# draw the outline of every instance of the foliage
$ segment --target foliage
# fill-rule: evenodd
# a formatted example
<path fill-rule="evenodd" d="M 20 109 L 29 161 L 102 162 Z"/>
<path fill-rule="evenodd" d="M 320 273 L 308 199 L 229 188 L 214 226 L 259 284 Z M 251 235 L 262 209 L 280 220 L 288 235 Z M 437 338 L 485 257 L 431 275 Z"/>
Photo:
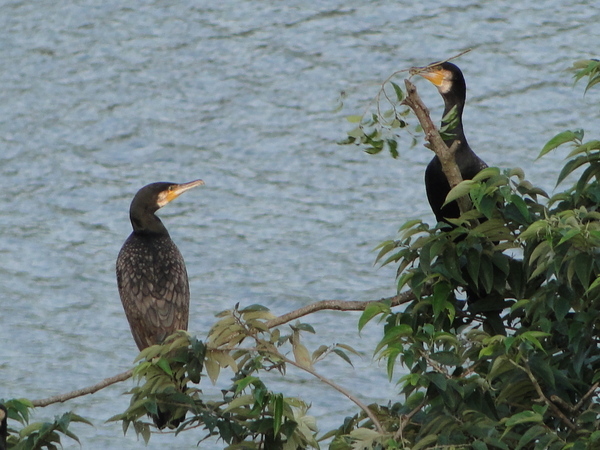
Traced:
<path fill-rule="evenodd" d="M 9 435 L 7 441 L 8 448 L 19 450 L 25 450 L 44 449 L 53 450 L 58 449 L 61 444 L 61 440 L 60 433 L 78 442 L 78 438 L 69 428 L 70 424 L 79 422 L 91 425 L 89 421 L 74 413 L 70 412 L 65 413 L 60 416 L 55 418 L 53 422 L 37 422 L 29 423 L 30 417 L 30 411 L 33 407 L 32 403 L 26 399 L 13 399 L 5 401 L 0 399 L 0 403 L 6 407 L 9 419 L 19 422 L 23 427 L 18 431 L 10 427 L 8 429 Z"/>
<path fill-rule="evenodd" d="M 242 309 L 236 308 L 220 313 L 220 320 L 212 327 L 206 344 L 182 331 L 170 336 L 164 344 L 150 347 L 142 351 L 134 375 L 142 383 L 131 391 L 132 396 L 130 406 L 125 412 L 110 419 L 123 421 L 124 432 L 132 423 L 136 432 L 142 435 L 147 442 L 150 437 L 152 424 L 144 420 L 146 414 L 156 415 L 159 408 L 170 407 L 175 416 L 183 419 L 177 427 L 176 433 L 201 426 L 208 433 L 203 437 L 217 436 L 227 444 L 228 449 L 270 448 L 275 449 L 318 448 L 315 419 L 307 415 L 309 406 L 301 400 L 270 391 L 258 373 L 276 371 L 284 375 L 289 364 L 313 373 L 315 364 L 331 352 L 350 362 L 346 351 L 353 352 L 352 348 L 344 345 L 322 346 L 311 354 L 301 341 L 301 331 L 315 333 L 309 324 L 298 323 L 292 326 L 290 335 L 282 335 L 279 329 L 271 330 L 265 323 L 274 317 L 267 309 L 257 304 Z M 215 384 L 222 370 L 228 368 L 233 372 L 233 383 L 222 391 L 222 399 L 206 400 L 201 397 L 201 391 L 197 386 L 206 375 Z M 282 351 L 285 346 L 290 346 L 294 359 L 289 359 Z"/>
<path fill-rule="evenodd" d="M 583 142 L 583 130 L 562 132 L 547 143 L 539 156 L 569 142 L 574 145 L 557 183 L 580 173 L 573 186 L 545 201 L 547 195 L 526 181 L 520 168 L 504 172 L 492 167 L 455 187 L 446 201 L 469 194 L 475 208 L 458 219 L 432 228 L 418 220 L 403 225 L 398 239 L 380 244 L 378 258 L 383 264 L 398 263 L 398 288 L 410 287 L 419 297 L 399 313 L 382 304 L 369 307 L 362 316 L 359 327 L 378 316 L 384 323 L 384 335 L 375 353 L 387 362 L 388 374 L 392 379 L 398 362 L 409 371 L 398 379 L 406 400 L 390 406 L 387 413 L 397 418 L 386 431 L 393 434 L 393 443 L 379 444 L 391 448 L 560 449 L 565 448 L 600 448 L 600 406 L 598 402 L 600 373 L 600 349 L 597 342 L 600 312 L 600 182 L 600 141 Z M 332 449 L 362 448 L 360 440 L 341 427 Z M 589 74 L 588 88 L 597 82 L 600 65 L 596 60 L 578 64 L 577 79 Z M 360 413 L 352 419 L 358 428 L 371 428 Z"/>

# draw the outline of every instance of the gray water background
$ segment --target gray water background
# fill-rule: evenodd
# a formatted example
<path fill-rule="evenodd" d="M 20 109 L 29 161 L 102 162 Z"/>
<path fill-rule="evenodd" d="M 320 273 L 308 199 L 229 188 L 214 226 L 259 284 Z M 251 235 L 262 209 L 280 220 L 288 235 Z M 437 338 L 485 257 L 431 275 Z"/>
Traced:
<path fill-rule="evenodd" d="M 543 143 L 566 128 L 585 127 L 590 138 L 598 138 L 598 91 L 583 97 L 583 86 L 572 87 L 571 74 L 565 71 L 575 59 L 598 56 L 600 15 L 597 2 L 563 0 L 407 2 L 303 1 L 138 2 L 49 0 L 0 2 L 0 166 L 2 194 L 0 213 L 0 398 L 42 398 L 87 386 L 128 369 L 137 353 L 118 298 L 114 273 L 115 257 L 129 232 L 128 206 L 138 188 L 156 180 L 183 182 L 202 177 L 207 185 L 186 194 L 159 212 L 188 263 L 192 297 L 190 330 L 203 339 L 217 312 L 235 305 L 261 303 L 278 315 L 322 299 L 368 300 L 394 295 L 394 268 L 375 268 L 373 246 L 394 236 L 400 224 L 415 217 L 434 222 L 426 201 L 422 179 L 430 150 L 401 143 L 401 159 L 366 155 L 355 147 L 336 144 L 352 126 L 343 117 L 362 112 L 384 79 L 394 71 L 447 58 L 469 47 L 474 50 L 456 61 L 465 73 L 469 90 L 464 122 L 471 145 L 490 165 L 524 168 L 530 181 L 552 191 L 566 149 L 535 162 Z M 305 318 L 319 333 L 308 344 L 344 342 L 361 351 L 352 368 L 333 356 L 316 367 L 367 402 L 398 401 L 397 388 L 386 379 L 385 367 L 371 358 L 381 330 L 370 325 L 357 337 L 357 313 L 323 312 Z M 120 424 L 102 422 L 126 408 L 131 380 L 64 404 L 36 410 L 33 420 L 42 420 L 71 409 L 94 420 L 95 427 L 74 426 L 84 448 L 143 448 L 133 432 L 123 437 Z M 307 398 L 324 433 L 357 411 L 347 399 L 303 373 L 290 368 L 287 378 L 269 377 L 270 388 Z M 194 448 L 202 432 L 152 437 L 148 448 Z M 442 102 L 433 86 L 421 79 L 416 84 L 436 119 L 441 113 Z M 211 441 L 201 448 L 223 448 L 223 443 Z M 345 104 L 341 111 L 334 111 L 343 91 Z M 207 395 L 217 395 L 218 389 L 205 384 Z M 65 448 L 79 448 L 75 442 L 64 439 Z M 228 373 L 218 383 L 228 386 Z"/>

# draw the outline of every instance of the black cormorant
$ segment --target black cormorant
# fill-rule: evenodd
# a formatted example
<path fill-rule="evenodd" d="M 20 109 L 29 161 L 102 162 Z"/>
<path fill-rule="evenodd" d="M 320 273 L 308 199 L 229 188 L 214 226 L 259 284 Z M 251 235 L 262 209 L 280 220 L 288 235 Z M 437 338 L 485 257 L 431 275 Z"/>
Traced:
<path fill-rule="evenodd" d="M 7 444 L 8 431 L 7 426 L 7 420 L 8 416 L 7 409 L 3 404 L 0 404 L 0 450 L 4 450 L 8 449 Z"/>
<path fill-rule="evenodd" d="M 462 116 L 466 98 L 466 82 L 460 69 L 455 65 L 449 62 L 431 64 L 417 73 L 431 82 L 436 86 L 444 101 L 445 106 L 443 118 L 456 106 L 457 121 L 454 127 L 446 130 L 444 141 L 449 148 L 455 141 L 459 141 L 455 154 L 455 160 L 459 168 L 463 180 L 471 179 L 482 170 L 488 167 L 486 163 L 476 155 L 470 147 L 465 136 L 462 121 Z M 445 221 L 445 218 L 459 218 L 460 210 L 456 200 L 442 207 L 450 190 L 450 185 L 442 169 L 441 163 L 436 154 L 427 166 L 425 174 L 425 183 L 428 200 L 438 222 Z M 501 309 L 491 308 L 483 313 L 486 317 L 483 327 L 492 334 L 505 334 L 504 326 L 500 318 Z M 472 305 L 487 296 L 485 290 L 481 288 L 477 290 L 465 288 L 469 305 Z"/>
<path fill-rule="evenodd" d="M 467 142 L 463 129 L 462 116 L 466 98 L 466 85 L 464 77 L 460 69 L 449 61 L 437 64 L 433 63 L 427 69 L 417 72 L 436 86 L 445 102 L 444 117 L 456 106 L 458 120 L 456 126 L 446 131 L 447 136 L 444 140 L 449 148 L 456 139 L 460 141 L 456 150 L 455 159 L 464 180 L 471 179 L 488 165 L 474 153 Z M 425 174 L 425 183 L 428 200 L 438 222 L 442 221 L 446 218 L 458 218 L 460 214 L 458 204 L 454 201 L 442 207 L 450 190 L 450 186 L 446 177 L 442 170 L 441 162 L 436 155 L 427 166 Z"/>
<path fill-rule="evenodd" d="M 140 189 L 135 196 L 130 207 L 130 218 L 133 231 L 122 247 L 117 258 L 116 269 L 118 288 L 121 299 L 134 339 L 140 351 L 149 346 L 162 343 L 164 339 L 177 330 L 187 330 L 190 298 L 188 278 L 183 257 L 162 222 L 155 214 L 157 210 L 188 190 L 205 183 L 201 180 L 196 180 L 188 183 L 180 184 L 165 182 L 152 183 Z M 176 427 L 185 419 L 185 411 L 177 413 L 177 409 L 169 405 L 157 406 L 157 413 L 150 415 L 158 428 Z M 185 390 L 183 385 L 178 389 Z"/>
<path fill-rule="evenodd" d="M 139 350 L 155 344 L 159 344 L 168 336 L 177 330 L 187 330 L 190 294 L 187 273 L 183 257 L 162 222 L 155 214 L 157 210 L 188 190 L 205 183 L 201 179 L 187 183 L 179 184 L 164 182 L 152 183 L 140 189 L 135 196 L 130 207 L 130 218 L 133 230 L 121 249 L 117 258 L 116 269 L 118 288 L 121 299 L 133 336 Z"/>

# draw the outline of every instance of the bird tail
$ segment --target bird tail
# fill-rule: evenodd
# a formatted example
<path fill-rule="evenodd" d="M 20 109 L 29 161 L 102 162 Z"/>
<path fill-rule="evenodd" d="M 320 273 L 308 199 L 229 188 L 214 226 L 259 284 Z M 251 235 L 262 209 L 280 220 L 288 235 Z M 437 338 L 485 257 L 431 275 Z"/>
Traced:
<path fill-rule="evenodd" d="M 166 428 L 175 429 L 185 420 L 186 412 L 184 411 L 182 416 L 176 417 L 173 411 L 167 410 L 162 410 L 159 406 L 157 414 L 150 415 L 153 421 L 157 428 L 162 429 Z"/>

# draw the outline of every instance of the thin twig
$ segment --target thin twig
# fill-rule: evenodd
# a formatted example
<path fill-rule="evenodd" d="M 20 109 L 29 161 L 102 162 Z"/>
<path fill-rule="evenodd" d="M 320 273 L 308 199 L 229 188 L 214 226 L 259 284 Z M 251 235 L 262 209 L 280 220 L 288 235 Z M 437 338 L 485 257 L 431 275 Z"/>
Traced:
<path fill-rule="evenodd" d="M 600 386 L 600 382 L 595 382 L 590 389 L 581 399 L 573 408 L 574 412 L 580 410 L 587 401 L 594 393 L 598 388 Z"/>
<path fill-rule="evenodd" d="M 398 430 L 394 436 L 394 440 L 398 441 L 399 439 L 403 439 L 403 434 L 406 427 L 410 422 L 413 416 L 416 414 L 425 406 L 426 402 L 424 399 L 423 401 L 407 414 L 401 417 L 400 421 L 400 425 Z"/>
<path fill-rule="evenodd" d="M 92 386 L 85 388 L 58 395 L 44 399 L 36 400 L 32 401 L 33 406 L 38 407 L 44 407 L 54 403 L 61 403 L 74 398 L 89 394 L 92 394 L 100 390 L 113 384 L 127 380 L 132 376 L 133 369 L 130 370 L 106 379 Z"/>
<path fill-rule="evenodd" d="M 375 415 L 369 408 L 350 392 L 327 378 L 324 377 L 311 368 L 301 365 L 277 352 L 278 356 L 282 358 L 287 363 L 307 372 L 344 395 L 353 402 L 361 409 L 365 412 L 365 414 L 369 417 L 380 434 L 386 434 L 384 429 Z"/>
<path fill-rule="evenodd" d="M 472 50 L 473 49 L 469 48 L 465 50 L 456 55 L 441 61 L 437 61 L 430 64 L 426 66 L 420 67 L 412 67 L 409 71 L 410 75 L 412 76 L 419 73 L 424 72 L 433 67 L 439 66 L 440 65 L 446 62 L 456 59 Z"/>
<path fill-rule="evenodd" d="M 556 416 L 558 416 L 564 424 L 568 426 L 572 431 L 577 431 L 578 427 L 570 421 L 554 403 L 547 398 L 543 392 L 541 387 L 532 372 L 527 362 L 525 360 L 524 367 L 511 360 L 509 360 L 511 364 L 526 373 L 540 398 L 540 400 L 544 402 Z"/>

